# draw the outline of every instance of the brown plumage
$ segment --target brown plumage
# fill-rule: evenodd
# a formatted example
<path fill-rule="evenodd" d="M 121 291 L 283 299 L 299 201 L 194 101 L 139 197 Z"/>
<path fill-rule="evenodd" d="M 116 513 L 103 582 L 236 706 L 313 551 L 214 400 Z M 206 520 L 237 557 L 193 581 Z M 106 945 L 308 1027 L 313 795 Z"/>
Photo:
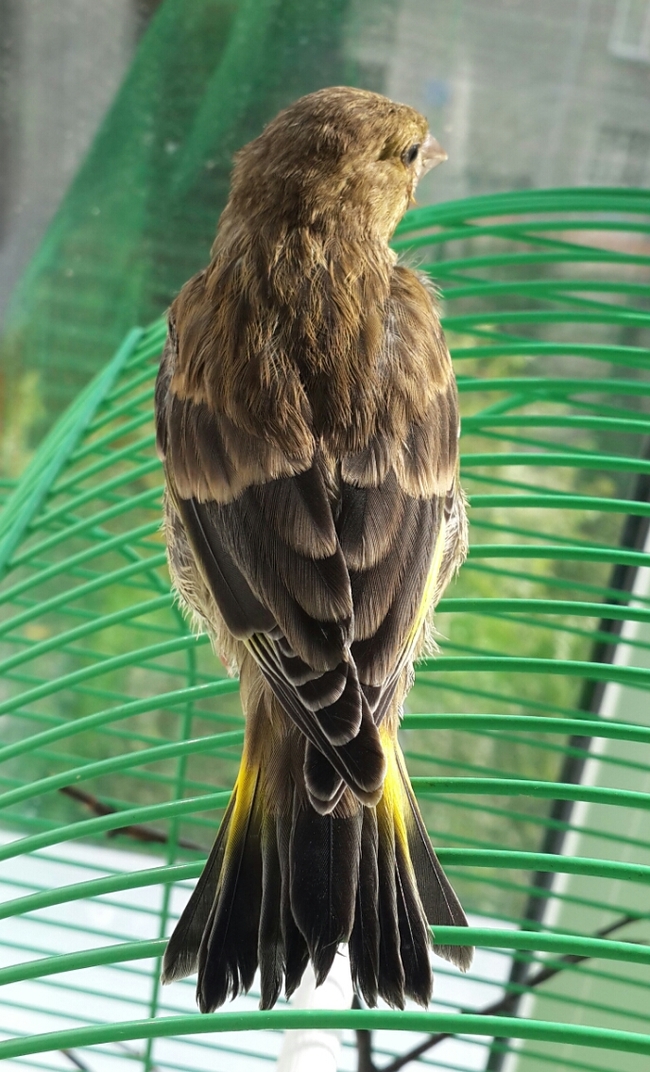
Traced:
<path fill-rule="evenodd" d="M 236 156 L 229 202 L 223 211 L 209 266 L 187 283 L 173 304 L 156 393 L 157 438 L 167 480 L 165 519 L 171 574 L 181 597 L 226 661 L 240 672 L 247 733 L 240 772 L 211 856 L 166 951 L 163 976 L 166 982 L 198 969 L 198 1002 L 205 1012 L 249 987 L 260 964 L 263 1008 L 296 988 L 309 958 L 322 981 L 341 942 L 349 943 L 354 984 L 371 1006 L 379 996 L 401 1008 L 407 995 L 426 1006 L 432 992 L 428 924 L 465 924 L 465 916 L 433 852 L 410 785 L 397 739 L 401 706 L 425 632 L 427 615 L 466 553 L 466 520 L 458 478 L 456 385 L 432 295 L 421 277 L 398 264 L 387 243 L 425 170 L 445 157 L 421 115 L 370 92 L 340 87 L 312 93 L 289 107 Z M 472 950 L 437 946 L 437 952 L 466 969 Z"/>

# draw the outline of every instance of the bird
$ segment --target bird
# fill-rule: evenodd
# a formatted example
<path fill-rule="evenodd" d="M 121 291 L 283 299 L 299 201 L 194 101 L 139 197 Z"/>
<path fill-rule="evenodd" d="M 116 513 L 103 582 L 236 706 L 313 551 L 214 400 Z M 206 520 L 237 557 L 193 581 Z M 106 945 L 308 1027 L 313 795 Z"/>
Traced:
<path fill-rule="evenodd" d="M 466 502 L 459 482 L 457 388 L 433 290 L 423 275 L 399 263 L 388 243 L 423 174 L 447 157 L 420 113 L 372 91 L 328 86 L 291 103 L 235 155 L 228 201 L 221 215 L 209 264 L 185 284 L 169 308 L 167 336 L 155 389 L 156 440 L 165 473 L 164 527 L 171 578 L 181 603 L 229 669 L 239 675 L 245 727 L 241 766 L 207 863 L 166 947 L 161 978 L 167 983 L 197 971 L 197 1003 L 206 1013 L 251 987 L 259 966 L 262 1010 L 295 991 L 310 961 L 318 984 L 324 981 L 342 944 L 347 943 L 354 991 L 371 1008 L 381 999 L 400 1010 L 409 998 L 426 1008 L 432 996 L 431 926 L 467 926 L 462 907 L 435 854 L 411 786 L 397 735 L 405 696 L 413 683 L 413 662 L 432 640 L 431 611 L 467 554 Z M 434 950 L 466 971 L 474 953 L 468 945 L 440 945 Z"/>

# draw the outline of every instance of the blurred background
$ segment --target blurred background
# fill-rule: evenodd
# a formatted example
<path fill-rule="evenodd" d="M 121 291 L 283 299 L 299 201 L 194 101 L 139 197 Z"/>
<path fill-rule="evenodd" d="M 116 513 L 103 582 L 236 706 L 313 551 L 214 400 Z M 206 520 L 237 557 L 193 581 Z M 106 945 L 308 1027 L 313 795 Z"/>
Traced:
<path fill-rule="evenodd" d="M 422 110 L 449 153 L 449 162 L 426 179 L 419 192 L 420 204 L 503 190 L 572 185 L 645 186 L 650 178 L 650 110 L 646 105 L 650 73 L 650 3 L 641 0 L 319 0 L 66 0 L 0 0 L 0 408 L 4 431 L 0 467 L 9 479 L 21 471 L 32 447 L 92 373 L 106 361 L 131 325 L 148 323 L 164 310 L 183 281 L 205 261 L 227 189 L 233 151 L 258 133 L 275 112 L 296 97 L 326 84 L 348 83 L 377 90 Z"/>

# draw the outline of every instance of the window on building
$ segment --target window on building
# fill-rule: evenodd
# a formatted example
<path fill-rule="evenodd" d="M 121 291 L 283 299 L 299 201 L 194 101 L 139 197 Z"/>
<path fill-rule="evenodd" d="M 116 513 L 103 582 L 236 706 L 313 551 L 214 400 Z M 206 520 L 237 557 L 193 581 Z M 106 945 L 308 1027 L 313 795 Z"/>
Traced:
<path fill-rule="evenodd" d="M 610 51 L 619 58 L 636 61 L 650 63 L 650 3 L 646 0 L 618 0 L 616 8 L 609 41 Z"/>
<path fill-rule="evenodd" d="M 650 133 L 644 130 L 623 129 L 612 126 L 602 126 L 599 130 L 589 163 L 587 180 L 590 184 L 602 186 L 618 186 L 643 187 L 650 184 Z"/>

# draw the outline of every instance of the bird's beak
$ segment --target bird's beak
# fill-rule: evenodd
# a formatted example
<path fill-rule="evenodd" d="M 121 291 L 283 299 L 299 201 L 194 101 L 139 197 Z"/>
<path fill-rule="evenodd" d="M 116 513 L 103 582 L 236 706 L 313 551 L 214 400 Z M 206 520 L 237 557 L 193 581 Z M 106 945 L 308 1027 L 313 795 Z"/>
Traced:
<path fill-rule="evenodd" d="M 432 134 L 428 133 L 422 145 L 421 154 L 422 166 L 422 173 L 425 173 L 442 162 L 448 159 L 448 155 Z"/>

